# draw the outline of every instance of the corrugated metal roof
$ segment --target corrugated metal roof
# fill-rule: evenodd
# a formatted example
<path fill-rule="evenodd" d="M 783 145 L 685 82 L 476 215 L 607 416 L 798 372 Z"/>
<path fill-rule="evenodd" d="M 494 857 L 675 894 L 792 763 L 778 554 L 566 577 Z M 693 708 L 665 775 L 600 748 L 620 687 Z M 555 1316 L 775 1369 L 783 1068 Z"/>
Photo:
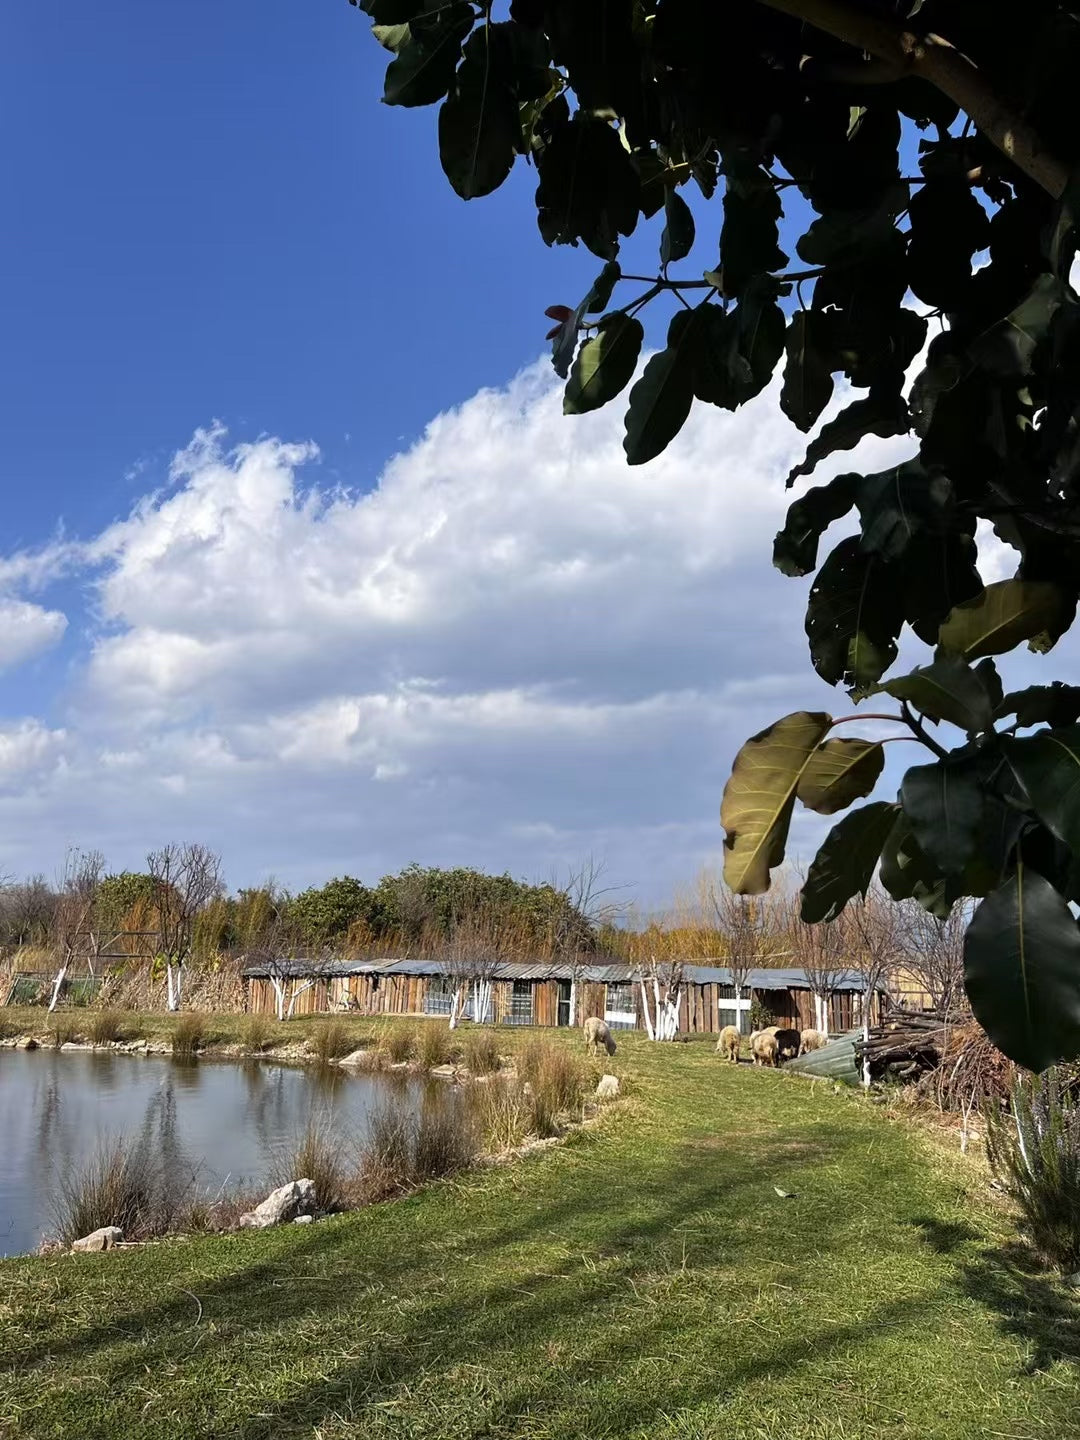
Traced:
<path fill-rule="evenodd" d="M 271 966 L 265 962 L 256 962 L 246 966 L 243 973 L 249 978 L 265 979 L 276 973 L 285 979 L 320 977 L 330 978 L 369 974 L 387 975 L 436 976 L 447 973 L 445 963 L 435 959 L 399 958 L 317 961 L 310 958 L 296 957 Z M 621 962 L 589 963 L 575 968 L 570 962 L 545 960 L 527 961 L 500 961 L 492 978 L 506 980 L 570 980 L 574 978 L 589 983 L 629 983 L 639 979 L 640 969 Z M 796 966 L 752 970 L 746 983 L 752 989 L 811 988 L 804 969 Z M 686 962 L 683 975 L 689 983 L 733 986 L 731 970 L 727 967 Z M 856 970 L 844 971 L 835 989 L 861 991 L 865 985 L 865 978 Z"/>

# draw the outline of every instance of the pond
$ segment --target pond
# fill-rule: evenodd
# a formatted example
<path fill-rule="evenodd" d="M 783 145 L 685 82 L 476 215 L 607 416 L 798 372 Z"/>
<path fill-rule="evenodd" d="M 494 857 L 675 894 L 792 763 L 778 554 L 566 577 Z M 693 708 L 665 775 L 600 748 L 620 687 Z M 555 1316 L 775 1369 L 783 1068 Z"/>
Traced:
<path fill-rule="evenodd" d="M 419 1103 L 424 1082 L 397 1074 L 353 1074 L 336 1067 L 292 1067 L 267 1061 L 237 1063 L 119 1055 L 112 1053 L 2 1050 L 0 1054 L 0 1256 L 30 1252 L 52 1227 L 52 1206 L 58 1178 L 71 1173 L 108 1142 L 121 1139 L 148 1143 L 174 1176 L 213 1196 L 222 1188 L 265 1189 L 271 1164 L 312 1124 L 331 1124 L 345 1147 L 363 1141 L 371 1113 L 391 1095 Z"/>

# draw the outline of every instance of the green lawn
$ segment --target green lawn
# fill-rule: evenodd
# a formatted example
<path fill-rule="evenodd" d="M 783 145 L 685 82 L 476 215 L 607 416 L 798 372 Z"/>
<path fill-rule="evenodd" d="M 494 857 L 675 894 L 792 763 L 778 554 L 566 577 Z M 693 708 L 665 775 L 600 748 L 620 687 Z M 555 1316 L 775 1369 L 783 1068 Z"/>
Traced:
<path fill-rule="evenodd" d="M 621 1042 L 615 1066 L 631 1083 L 631 1097 L 564 1146 L 400 1201 L 302 1229 L 185 1241 L 103 1256 L 8 1262 L 0 1265 L 0 1434 L 37 1437 L 404 1437 L 433 1440 L 632 1436 L 729 1440 L 1067 1436 L 1078 1433 L 1080 1312 L 1058 1287 L 1008 1258 L 1008 1218 L 991 1206 L 978 1164 L 943 1156 L 911 1126 L 830 1087 L 722 1062 L 703 1044 L 657 1047 L 633 1036 Z"/>

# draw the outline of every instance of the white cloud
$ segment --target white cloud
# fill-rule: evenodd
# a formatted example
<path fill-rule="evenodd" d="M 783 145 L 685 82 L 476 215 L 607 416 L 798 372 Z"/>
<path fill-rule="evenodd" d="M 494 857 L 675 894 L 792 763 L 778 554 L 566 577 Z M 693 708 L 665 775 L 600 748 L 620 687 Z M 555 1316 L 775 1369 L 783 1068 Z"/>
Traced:
<path fill-rule="evenodd" d="M 95 604 L 63 732 L 40 727 L 39 750 L 24 738 L 25 792 L 0 794 L 0 824 L 9 835 L 32 814 L 35 826 L 15 858 L 44 865 L 70 841 L 102 845 L 118 863 L 130 863 L 169 835 L 199 835 L 223 849 L 235 884 L 270 872 L 299 884 L 342 869 L 373 876 L 414 859 L 540 873 L 589 851 L 607 855 L 611 875 L 654 897 L 720 847 L 719 794 L 737 744 L 776 716 L 803 705 L 846 710 L 846 701 L 816 680 L 806 658 L 801 622 L 807 587 L 770 569 L 770 543 L 790 499 L 781 480 L 805 443 L 778 411 L 774 389 L 736 414 L 699 409 L 666 453 L 647 466 L 627 468 L 621 451 L 619 408 L 566 420 L 548 369 L 539 366 L 443 415 L 366 490 L 320 487 L 316 447 L 267 437 L 229 449 L 220 426 L 200 431 L 174 461 L 165 484 L 75 554 L 69 541 L 8 562 L 27 586 L 77 566 L 95 577 Z M 815 478 L 859 465 L 885 466 L 911 450 L 911 441 L 869 441 Z"/>
<path fill-rule="evenodd" d="M 63 636 L 67 626 L 67 618 L 63 613 L 21 600 L 0 597 L 0 669 L 6 669 L 20 664 L 57 644 Z"/>

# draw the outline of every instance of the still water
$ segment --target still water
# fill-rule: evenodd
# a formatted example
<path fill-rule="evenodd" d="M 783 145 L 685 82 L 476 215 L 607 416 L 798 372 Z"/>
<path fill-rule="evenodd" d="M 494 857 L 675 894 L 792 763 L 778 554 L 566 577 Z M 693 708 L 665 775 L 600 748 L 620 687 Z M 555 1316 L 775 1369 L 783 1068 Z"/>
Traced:
<path fill-rule="evenodd" d="M 419 1101 L 419 1083 L 393 1075 L 353 1075 L 335 1067 L 299 1069 L 267 1062 L 228 1063 L 97 1053 L 0 1050 L 0 1256 L 31 1251 L 50 1228 L 56 1178 L 81 1165 L 107 1141 L 146 1142 L 176 1176 L 194 1177 L 197 1190 L 214 1194 L 222 1187 L 262 1188 L 272 1163 L 311 1123 L 330 1124 L 345 1148 L 363 1140 L 371 1112 L 392 1093 Z"/>

